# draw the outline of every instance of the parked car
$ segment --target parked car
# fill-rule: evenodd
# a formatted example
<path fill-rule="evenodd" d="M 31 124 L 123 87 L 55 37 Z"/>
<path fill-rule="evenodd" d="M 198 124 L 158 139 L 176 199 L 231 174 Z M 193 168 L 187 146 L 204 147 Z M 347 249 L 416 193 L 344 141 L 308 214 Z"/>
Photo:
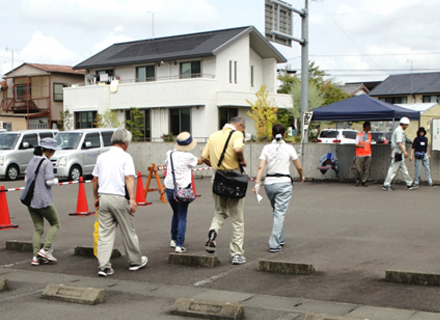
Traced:
<path fill-rule="evenodd" d="M 370 131 L 372 138 L 372 144 L 387 144 L 391 143 L 392 132 L 390 131 L 372 131 L 371 133 Z"/>
<path fill-rule="evenodd" d="M 37 130 L 32 130 L 12 131 L 0 132 L 0 177 L 10 180 L 16 180 L 21 174 L 23 176 L 29 162 L 33 156 L 34 147 L 37 146 L 42 138 L 50 137 L 52 138 L 57 134 L 58 130 L 44 129 Z"/>
<path fill-rule="evenodd" d="M 93 129 L 80 129 L 60 132 L 56 137 L 57 144 L 60 148 L 50 160 L 54 163 L 54 175 L 60 179 L 67 179 L 77 181 L 82 176 L 91 174 L 96 163 L 97 157 L 102 153 L 108 151 L 111 146 L 111 137 L 116 129 L 105 128 L 97 128 Z"/>
<path fill-rule="evenodd" d="M 359 131 L 350 129 L 325 129 L 321 131 L 317 140 L 318 143 L 329 144 L 334 144 L 332 143 L 341 144 L 355 144 L 356 135 L 360 132 Z"/>

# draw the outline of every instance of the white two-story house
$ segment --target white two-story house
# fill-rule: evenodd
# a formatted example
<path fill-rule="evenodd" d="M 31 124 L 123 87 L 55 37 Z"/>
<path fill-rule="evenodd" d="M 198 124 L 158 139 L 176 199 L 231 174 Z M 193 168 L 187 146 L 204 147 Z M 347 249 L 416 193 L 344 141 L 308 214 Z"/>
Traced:
<path fill-rule="evenodd" d="M 144 132 L 145 140 L 160 141 L 162 136 L 171 133 L 175 135 L 183 131 L 190 131 L 195 138 L 205 138 L 220 128 L 233 116 L 244 116 L 247 120 L 247 132 L 254 133 L 253 122 L 247 114 L 251 107 L 245 100 L 256 101 L 255 93 L 265 84 L 271 98 L 279 108 L 292 108 L 292 100 L 290 96 L 276 93 L 277 64 L 287 61 L 254 27 L 244 27 L 128 42 L 115 44 L 75 66 L 74 69 L 86 69 L 85 83 L 64 89 L 64 109 L 74 113 L 75 128 L 91 127 L 97 113 L 102 113 L 109 109 L 116 111 L 120 121 L 125 122 L 129 117 L 129 110 L 133 107 L 139 108 L 145 115 Z"/>

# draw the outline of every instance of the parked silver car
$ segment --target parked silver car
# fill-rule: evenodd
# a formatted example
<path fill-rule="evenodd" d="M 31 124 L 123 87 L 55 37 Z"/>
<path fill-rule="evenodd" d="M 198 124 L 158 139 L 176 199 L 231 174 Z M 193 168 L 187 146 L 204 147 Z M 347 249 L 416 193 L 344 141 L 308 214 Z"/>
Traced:
<path fill-rule="evenodd" d="M 54 163 L 54 175 L 60 179 L 67 179 L 77 181 L 81 176 L 90 175 L 96 163 L 97 157 L 102 153 L 108 151 L 111 146 L 111 137 L 116 129 L 102 128 L 94 129 L 80 129 L 60 132 L 56 137 L 57 144 L 60 148 L 50 160 Z"/>
<path fill-rule="evenodd" d="M 23 176 L 29 162 L 33 156 L 34 147 L 37 146 L 42 138 L 50 137 L 53 138 L 58 132 L 58 130 L 44 129 L 37 130 L 30 130 L 14 131 L 0 132 L 0 177 L 10 180 L 16 180 L 21 174 Z"/>

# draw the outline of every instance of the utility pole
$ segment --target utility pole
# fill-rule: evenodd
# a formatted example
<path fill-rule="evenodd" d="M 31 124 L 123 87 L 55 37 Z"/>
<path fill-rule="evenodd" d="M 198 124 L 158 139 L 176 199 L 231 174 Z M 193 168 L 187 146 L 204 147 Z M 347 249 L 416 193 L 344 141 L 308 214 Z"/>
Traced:
<path fill-rule="evenodd" d="M 305 0 L 305 7 L 303 10 L 303 15 L 301 15 L 302 19 L 302 35 L 301 35 L 303 42 L 299 44 L 302 46 L 301 51 L 301 119 L 304 119 L 304 113 L 308 111 L 308 83 L 309 77 L 308 62 L 309 57 L 308 56 L 308 15 L 309 17 L 308 10 L 308 0 Z M 304 135 L 303 139 L 304 143 L 308 143 L 308 131 L 302 130 Z"/>
<path fill-rule="evenodd" d="M 154 40 L 155 35 L 155 31 L 154 18 L 154 12 L 148 11 L 148 14 L 149 12 L 152 16 L 152 37 Z"/>
<path fill-rule="evenodd" d="M 6 52 L 11 52 L 11 70 L 15 69 L 14 68 L 14 52 L 20 50 L 18 49 L 11 49 L 7 47 L 5 49 Z"/>

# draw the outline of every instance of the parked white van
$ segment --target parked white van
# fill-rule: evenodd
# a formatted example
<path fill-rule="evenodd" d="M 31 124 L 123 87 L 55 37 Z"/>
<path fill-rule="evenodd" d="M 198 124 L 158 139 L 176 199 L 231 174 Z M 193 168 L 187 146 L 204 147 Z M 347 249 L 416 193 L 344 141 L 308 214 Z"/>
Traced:
<path fill-rule="evenodd" d="M 33 158 L 34 147 L 38 145 L 41 139 L 49 137 L 53 138 L 58 132 L 58 130 L 44 129 L 40 129 L 36 130 L 10 131 L 0 132 L 0 177 L 10 180 L 16 180 L 21 174 L 23 176 L 29 162 Z"/>
<path fill-rule="evenodd" d="M 116 129 L 108 128 L 96 128 L 92 129 L 81 129 L 59 132 L 56 137 L 57 145 L 61 148 L 50 159 L 54 165 L 54 172 L 56 177 L 62 179 L 66 179 L 77 181 L 82 176 L 91 175 L 98 156 L 102 153 L 108 151 L 111 146 L 111 137 Z"/>

